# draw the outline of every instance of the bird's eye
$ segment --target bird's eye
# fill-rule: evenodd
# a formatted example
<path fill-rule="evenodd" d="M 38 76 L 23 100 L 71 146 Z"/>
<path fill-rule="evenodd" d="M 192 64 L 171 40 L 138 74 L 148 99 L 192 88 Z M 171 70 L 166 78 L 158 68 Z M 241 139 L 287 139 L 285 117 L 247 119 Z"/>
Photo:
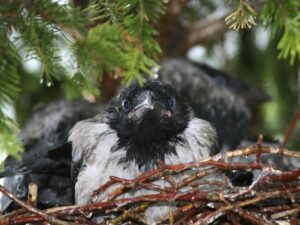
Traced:
<path fill-rule="evenodd" d="M 129 101 L 128 100 L 124 100 L 122 103 L 122 105 L 123 109 L 128 110 L 129 108 Z"/>
<path fill-rule="evenodd" d="M 219 75 L 215 77 L 214 78 L 214 79 L 217 85 L 222 86 L 226 86 L 226 82 L 225 78 Z"/>
<path fill-rule="evenodd" d="M 167 103 L 168 108 L 172 109 L 176 106 L 176 102 L 175 98 L 172 98 L 168 100 Z"/>

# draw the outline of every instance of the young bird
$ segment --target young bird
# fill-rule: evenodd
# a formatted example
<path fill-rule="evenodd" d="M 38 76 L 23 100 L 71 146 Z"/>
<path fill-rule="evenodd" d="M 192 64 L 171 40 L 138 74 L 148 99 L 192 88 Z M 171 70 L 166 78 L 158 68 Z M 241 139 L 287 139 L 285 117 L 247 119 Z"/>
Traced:
<path fill-rule="evenodd" d="M 93 117 L 101 112 L 101 108 L 93 104 L 82 101 L 67 101 L 61 100 L 55 101 L 48 105 L 35 111 L 18 136 L 24 147 L 25 152 L 21 160 L 17 160 L 9 156 L 5 161 L 5 167 L 0 172 L 0 183 L 4 186 L 20 199 L 27 200 L 28 185 L 32 182 L 37 183 L 39 190 L 39 196 L 37 202 L 38 208 L 46 208 L 61 205 L 69 205 L 73 204 L 73 183 L 70 178 L 71 150 L 70 144 L 66 144 L 70 130 L 78 121 Z M 0 212 L 10 211 L 18 206 L 10 199 L 0 192 Z M 51 159 L 49 156 L 53 151 L 55 155 Z"/>
<path fill-rule="evenodd" d="M 78 175 L 75 187 L 75 200 L 77 204 L 85 204 L 91 201 L 91 196 L 94 190 L 98 189 L 102 185 L 109 180 L 109 176 L 115 176 L 127 179 L 131 179 L 151 169 L 157 168 L 157 161 L 160 160 L 168 164 L 186 163 L 203 159 L 215 153 L 217 148 L 217 138 L 215 129 L 206 121 L 192 116 L 190 107 L 184 99 L 169 85 L 158 81 L 146 83 L 143 87 L 136 86 L 132 86 L 124 90 L 110 102 L 106 115 L 101 115 L 94 118 L 78 122 L 71 131 L 69 139 L 72 144 L 73 151 L 72 154 L 73 163 L 72 170 L 74 176 Z"/>
<path fill-rule="evenodd" d="M 251 116 L 249 108 L 245 103 L 245 99 L 234 91 L 230 87 L 220 85 L 213 80 L 207 73 L 195 64 L 183 59 L 166 59 L 161 62 L 161 68 L 158 74 L 158 79 L 169 84 L 177 90 L 187 101 L 191 106 L 196 117 L 198 117 L 208 121 L 216 128 L 218 135 L 219 146 L 224 150 L 228 150 L 235 149 L 242 139 L 245 137 L 248 125 L 249 125 Z"/>

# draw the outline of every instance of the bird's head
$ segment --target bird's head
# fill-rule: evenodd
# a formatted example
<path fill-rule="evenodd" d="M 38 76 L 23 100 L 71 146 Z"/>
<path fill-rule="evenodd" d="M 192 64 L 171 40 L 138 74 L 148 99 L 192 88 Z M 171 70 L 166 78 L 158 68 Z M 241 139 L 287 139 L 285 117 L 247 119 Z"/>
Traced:
<path fill-rule="evenodd" d="M 112 100 L 108 109 L 109 117 L 109 124 L 112 129 L 116 130 L 120 139 L 138 143 L 143 143 L 167 141 L 184 131 L 187 126 L 190 119 L 190 107 L 176 91 L 176 90 L 167 84 L 156 81 L 154 82 L 150 82 L 141 87 L 136 85 L 133 85 L 123 90 L 117 97 Z"/>

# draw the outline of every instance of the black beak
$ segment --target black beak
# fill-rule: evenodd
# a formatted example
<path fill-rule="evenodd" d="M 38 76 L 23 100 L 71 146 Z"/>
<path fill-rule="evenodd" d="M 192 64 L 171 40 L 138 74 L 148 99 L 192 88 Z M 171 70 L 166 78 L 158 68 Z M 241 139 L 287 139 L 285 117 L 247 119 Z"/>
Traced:
<path fill-rule="evenodd" d="M 166 109 L 165 105 L 160 102 L 155 100 L 154 95 L 151 91 L 145 91 L 141 93 L 139 99 L 138 98 L 138 103 L 135 107 L 132 112 L 128 114 L 128 118 L 129 116 L 130 118 L 134 116 L 135 118 L 140 119 L 147 113 L 151 113 L 152 112 L 160 117 L 161 116 L 167 114 L 167 116 L 169 111 Z"/>
<path fill-rule="evenodd" d="M 154 100 L 153 93 L 149 91 L 144 91 L 146 92 L 142 92 L 138 100 L 139 103 L 135 106 L 134 111 L 137 111 L 141 109 L 146 109 L 153 110 L 154 108 Z"/>

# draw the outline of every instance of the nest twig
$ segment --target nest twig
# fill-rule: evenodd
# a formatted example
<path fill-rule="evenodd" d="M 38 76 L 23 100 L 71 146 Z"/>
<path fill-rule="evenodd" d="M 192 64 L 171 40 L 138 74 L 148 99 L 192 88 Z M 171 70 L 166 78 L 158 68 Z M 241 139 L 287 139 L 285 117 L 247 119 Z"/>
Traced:
<path fill-rule="evenodd" d="M 262 145 L 261 137 L 256 145 L 225 153 L 221 153 L 201 161 L 174 165 L 166 165 L 160 162 L 160 167 L 155 170 L 145 173 L 135 179 L 129 180 L 116 177 L 111 177 L 107 183 L 94 192 L 93 198 L 94 202 L 86 205 L 76 205 L 51 208 L 42 211 L 29 204 L 18 199 L 1 185 L 0 190 L 23 208 L 21 210 L 0 216 L 0 224 L 13 224 L 42 223 L 46 221 L 52 224 L 96 224 L 93 218 L 100 214 L 105 214 L 105 224 L 121 224 L 128 222 L 135 224 L 148 224 L 147 218 L 143 214 L 147 209 L 157 203 L 166 202 L 172 202 L 176 209 L 170 208 L 168 215 L 158 220 L 156 224 L 210 224 L 221 221 L 236 225 L 245 223 L 254 224 L 276 224 L 280 219 L 293 224 L 298 224 L 300 216 L 300 168 L 288 171 L 282 171 L 270 165 L 261 164 L 261 154 L 274 154 L 300 158 L 300 153 L 283 148 L 277 148 Z M 207 178 L 216 176 L 233 170 L 238 171 L 245 171 L 262 170 L 261 175 L 254 180 L 251 185 L 244 187 L 234 187 L 229 179 L 213 180 Z M 228 160 L 237 157 L 244 157 L 255 154 L 256 158 L 252 163 L 233 163 Z M 143 194 L 132 196 L 127 193 L 138 190 L 144 190 Z M 157 182 L 162 180 L 166 182 Z"/>

